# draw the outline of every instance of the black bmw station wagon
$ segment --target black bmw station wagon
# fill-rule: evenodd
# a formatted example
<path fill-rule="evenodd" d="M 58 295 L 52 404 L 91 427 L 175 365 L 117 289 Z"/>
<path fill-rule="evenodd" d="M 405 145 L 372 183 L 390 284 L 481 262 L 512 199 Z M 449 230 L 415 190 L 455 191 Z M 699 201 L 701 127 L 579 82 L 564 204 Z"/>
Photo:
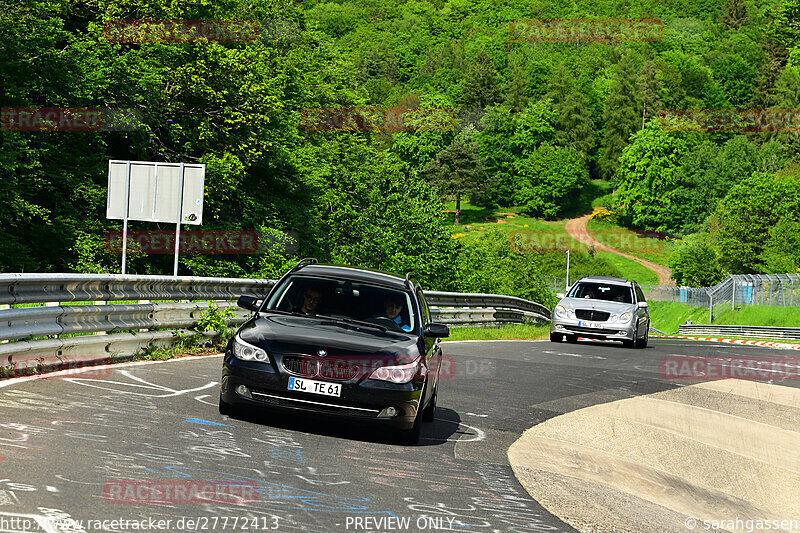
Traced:
<path fill-rule="evenodd" d="M 407 442 L 416 443 L 419 438 L 421 420 L 432 421 L 437 403 L 439 370 L 442 356 L 439 339 L 449 336 L 448 326 L 433 322 L 421 287 L 410 274 L 403 278 L 375 271 L 318 264 L 315 259 L 303 259 L 282 277 L 262 301 L 246 296 L 239 297 L 239 306 L 254 311 L 254 315 L 240 327 L 228 344 L 223 362 L 219 409 L 222 414 L 234 415 L 246 409 L 260 408 L 348 417 L 352 419 L 386 424 Z"/>

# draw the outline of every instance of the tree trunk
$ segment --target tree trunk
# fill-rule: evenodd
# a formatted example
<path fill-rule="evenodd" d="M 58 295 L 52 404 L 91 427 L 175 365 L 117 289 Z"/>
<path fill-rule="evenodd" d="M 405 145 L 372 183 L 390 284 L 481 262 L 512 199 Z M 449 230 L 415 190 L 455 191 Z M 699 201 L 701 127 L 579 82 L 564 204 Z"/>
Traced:
<path fill-rule="evenodd" d="M 461 197 L 460 193 L 456 193 L 456 202 L 455 217 L 455 221 L 454 225 L 459 225 L 460 215 L 460 211 Z"/>

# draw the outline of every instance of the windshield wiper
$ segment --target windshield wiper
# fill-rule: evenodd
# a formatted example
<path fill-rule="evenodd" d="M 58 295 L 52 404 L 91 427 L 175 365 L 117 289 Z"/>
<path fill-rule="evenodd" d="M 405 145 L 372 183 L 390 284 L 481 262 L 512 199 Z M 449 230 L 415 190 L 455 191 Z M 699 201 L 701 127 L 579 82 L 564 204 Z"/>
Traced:
<path fill-rule="evenodd" d="M 274 309 L 264 309 L 261 313 L 274 313 L 292 316 L 305 316 L 312 317 L 315 315 L 307 315 L 304 313 L 297 312 L 284 310 Z"/>
<path fill-rule="evenodd" d="M 350 318 L 337 317 L 326 315 L 315 315 L 319 318 L 328 319 L 366 327 L 377 329 L 383 332 L 387 332 L 387 327 L 377 324 Z"/>

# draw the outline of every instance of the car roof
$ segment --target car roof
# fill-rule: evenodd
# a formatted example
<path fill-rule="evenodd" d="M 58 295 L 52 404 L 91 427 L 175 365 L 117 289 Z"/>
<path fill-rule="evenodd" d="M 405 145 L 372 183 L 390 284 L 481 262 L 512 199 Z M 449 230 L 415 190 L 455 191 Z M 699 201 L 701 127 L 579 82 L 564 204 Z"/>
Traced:
<path fill-rule="evenodd" d="M 350 280 L 359 282 L 374 283 L 402 290 L 407 289 L 404 279 L 384 272 L 373 270 L 331 265 L 316 264 L 308 265 L 293 273 L 293 275 L 306 276 L 316 276 Z"/>
<path fill-rule="evenodd" d="M 630 285 L 631 281 L 626 279 L 614 277 L 600 276 L 584 276 L 577 281 L 595 281 L 625 285 Z"/>

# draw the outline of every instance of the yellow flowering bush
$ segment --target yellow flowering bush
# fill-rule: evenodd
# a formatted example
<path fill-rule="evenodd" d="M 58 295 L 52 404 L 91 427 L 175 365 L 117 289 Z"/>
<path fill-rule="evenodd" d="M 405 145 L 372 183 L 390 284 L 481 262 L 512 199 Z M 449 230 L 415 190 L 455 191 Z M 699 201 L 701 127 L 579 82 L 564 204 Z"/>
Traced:
<path fill-rule="evenodd" d="M 590 214 L 590 219 L 594 219 L 601 220 L 609 217 L 612 213 L 610 210 L 604 207 L 595 207 L 591 215 Z"/>

